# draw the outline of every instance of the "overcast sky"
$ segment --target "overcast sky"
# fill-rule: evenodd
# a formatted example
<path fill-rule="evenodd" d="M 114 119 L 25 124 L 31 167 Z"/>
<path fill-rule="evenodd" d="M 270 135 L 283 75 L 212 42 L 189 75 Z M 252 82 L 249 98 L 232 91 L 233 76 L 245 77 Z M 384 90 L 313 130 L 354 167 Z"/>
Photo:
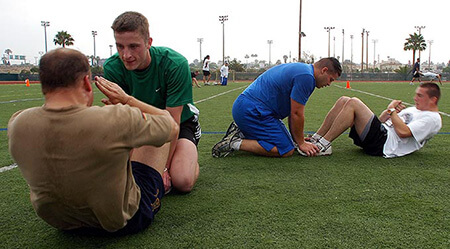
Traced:
<path fill-rule="evenodd" d="M 181 53 L 191 62 L 195 59 L 200 59 L 200 45 L 196 38 L 203 38 L 202 49 L 202 56 L 209 54 L 214 62 L 222 59 L 222 25 L 219 20 L 219 15 L 228 15 L 228 19 L 225 23 L 225 55 L 246 62 L 245 55 L 258 54 L 257 60 L 269 60 L 269 49 L 268 40 L 273 40 L 271 47 L 271 61 L 282 60 L 283 55 L 298 57 L 299 0 L 262 1 L 258 0 L 228 0 L 224 1 L 206 0 L 150 0 L 106 1 L 0 0 L 0 50 L 2 54 L 8 47 L 17 55 L 26 55 L 29 62 L 35 63 L 40 51 L 45 51 L 44 27 L 41 26 L 41 21 L 49 21 L 51 25 L 47 29 L 48 50 L 56 48 L 53 41 L 57 31 L 67 31 L 75 40 L 73 48 L 89 55 L 94 54 L 93 30 L 97 31 L 96 42 L 96 54 L 102 58 L 107 58 L 110 54 L 109 45 L 114 45 L 113 33 L 110 27 L 114 19 L 120 14 L 129 10 L 141 12 L 149 19 L 150 31 L 154 46 L 165 46 L 170 47 Z M 417 31 L 414 26 L 426 26 L 421 32 L 426 41 L 433 40 L 431 48 L 431 62 L 446 62 L 450 61 L 448 21 L 449 0 L 379 0 L 375 1 L 359 0 L 303 0 L 302 13 L 302 31 L 307 35 L 302 40 L 302 50 L 319 58 L 328 56 L 328 34 L 323 27 L 336 27 L 331 32 L 331 55 L 342 57 L 342 47 L 344 37 L 344 59 L 350 59 L 352 53 L 350 35 L 354 35 L 353 44 L 353 62 L 361 63 L 361 33 L 363 28 L 369 31 L 369 62 L 373 63 L 375 51 L 376 60 L 387 60 L 388 56 L 406 64 L 412 59 L 412 52 L 403 50 L 404 40 Z M 429 49 L 421 52 L 422 62 L 428 61 Z"/>

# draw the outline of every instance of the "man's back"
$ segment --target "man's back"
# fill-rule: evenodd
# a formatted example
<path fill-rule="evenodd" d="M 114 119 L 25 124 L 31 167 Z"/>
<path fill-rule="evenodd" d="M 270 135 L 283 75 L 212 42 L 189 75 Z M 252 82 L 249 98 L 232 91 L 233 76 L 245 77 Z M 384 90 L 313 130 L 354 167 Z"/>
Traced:
<path fill-rule="evenodd" d="M 146 116 L 150 121 L 145 120 L 139 110 L 128 106 L 89 107 L 78 105 L 55 110 L 42 107 L 31 108 L 14 114 L 8 125 L 10 152 L 30 187 L 30 197 L 37 214 L 51 225 L 61 229 L 71 229 L 84 226 L 101 227 L 109 231 L 114 231 L 123 227 L 137 210 L 140 198 L 140 192 L 134 181 L 128 161 L 131 148 L 147 144 L 162 145 L 167 138 L 167 132 L 160 132 L 169 128 L 161 122 L 165 118 Z"/>
<path fill-rule="evenodd" d="M 300 63 L 289 63 L 276 66 L 270 69 L 258 77 L 243 93 L 243 94 L 259 101 L 264 104 L 274 113 L 276 117 L 282 119 L 290 115 L 290 97 L 304 106 L 315 88 L 314 70 L 312 65 Z"/>

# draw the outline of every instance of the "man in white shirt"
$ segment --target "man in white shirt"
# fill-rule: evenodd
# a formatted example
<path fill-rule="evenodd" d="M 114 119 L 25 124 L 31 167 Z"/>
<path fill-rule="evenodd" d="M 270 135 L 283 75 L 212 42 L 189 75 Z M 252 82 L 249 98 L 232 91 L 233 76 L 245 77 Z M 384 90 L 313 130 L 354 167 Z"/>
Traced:
<path fill-rule="evenodd" d="M 226 86 L 227 84 L 227 80 L 229 72 L 229 68 L 228 65 L 229 65 L 227 61 L 226 60 L 223 66 L 222 66 L 220 70 L 221 76 L 221 84 L 222 86 Z"/>
<path fill-rule="evenodd" d="M 398 157 L 407 155 L 422 148 L 426 143 L 430 139 L 439 131 L 442 126 L 442 122 L 437 105 L 440 97 L 440 90 L 437 84 L 429 82 L 421 85 L 417 88 L 414 99 L 415 105 L 414 107 L 405 108 L 401 100 L 393 100 L 378 118 L 361 100 L 344 96 L 339 99 L 327 115 L 319 130 L 309 139 L 321 150 L 313 156 L 332 154 L 331 142 L 349 128 L 351 128 L 349 136 L 353 139 L 354 144 L 362 147 L 366 154 L 377 156 L 383 156 L 386 158 Z"/>
<path fill-rule="evenodd" d="M 442 86 L 441 78 L 441 74 L 439 74 L 431 72 L 424 72 L 426 73 L 421 73 L 421 76 L 428 78 L 432 81 L 435 79 L 438 79 L 439 82 Z"/>

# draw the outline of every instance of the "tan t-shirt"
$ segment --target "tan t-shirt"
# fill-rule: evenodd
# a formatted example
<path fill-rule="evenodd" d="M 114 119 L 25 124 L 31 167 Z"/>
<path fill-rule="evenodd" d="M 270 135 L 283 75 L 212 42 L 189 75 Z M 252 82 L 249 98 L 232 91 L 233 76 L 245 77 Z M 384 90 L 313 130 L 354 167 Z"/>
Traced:
<path fill-rule="evenodd" d="M 167 142 L 172 127 L 168 117 L 143 114 L 139 109 L 121 105 L 100 107 L 73 106 L 57 110 L 46 109 L 45 107 L 36 107 L 17 112 L 11 118 L 8 125 L 9 149 L 13 158 L 17 163 L 30 188 L 30 198 L 36 213 L 49 224 L 60 229 L 72 229 L 82 227 L 101 227 L 108 231 L 115 231 L 125 226 L 127 222 L 137 211 L 140 199 L 140 191 L 134 180 L 129 161 L 129 153 L 132 148 L 148 145 L 160 146 Z"/>

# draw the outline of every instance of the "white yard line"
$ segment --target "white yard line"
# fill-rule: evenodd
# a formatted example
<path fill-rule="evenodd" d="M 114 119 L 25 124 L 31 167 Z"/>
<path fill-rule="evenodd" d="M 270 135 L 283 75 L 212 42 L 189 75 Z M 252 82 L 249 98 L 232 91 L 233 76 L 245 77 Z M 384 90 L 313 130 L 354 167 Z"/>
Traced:
<path fill-rule="evenodd" d="M 17 168 L 17 164 L 15 163 L 9 166 L 1 167 L 0 169 L 0 173 L 16 168 Z"/>
<path fill-rule="evenodd" d="M 201 100 L 195 101 L 194 104 L 196 104 L 212 99 L 225 94 L 241 89 L 248 86 L 249 85 L 247 85 L 237 88 L 226 91 L 209 97 Z"/>

